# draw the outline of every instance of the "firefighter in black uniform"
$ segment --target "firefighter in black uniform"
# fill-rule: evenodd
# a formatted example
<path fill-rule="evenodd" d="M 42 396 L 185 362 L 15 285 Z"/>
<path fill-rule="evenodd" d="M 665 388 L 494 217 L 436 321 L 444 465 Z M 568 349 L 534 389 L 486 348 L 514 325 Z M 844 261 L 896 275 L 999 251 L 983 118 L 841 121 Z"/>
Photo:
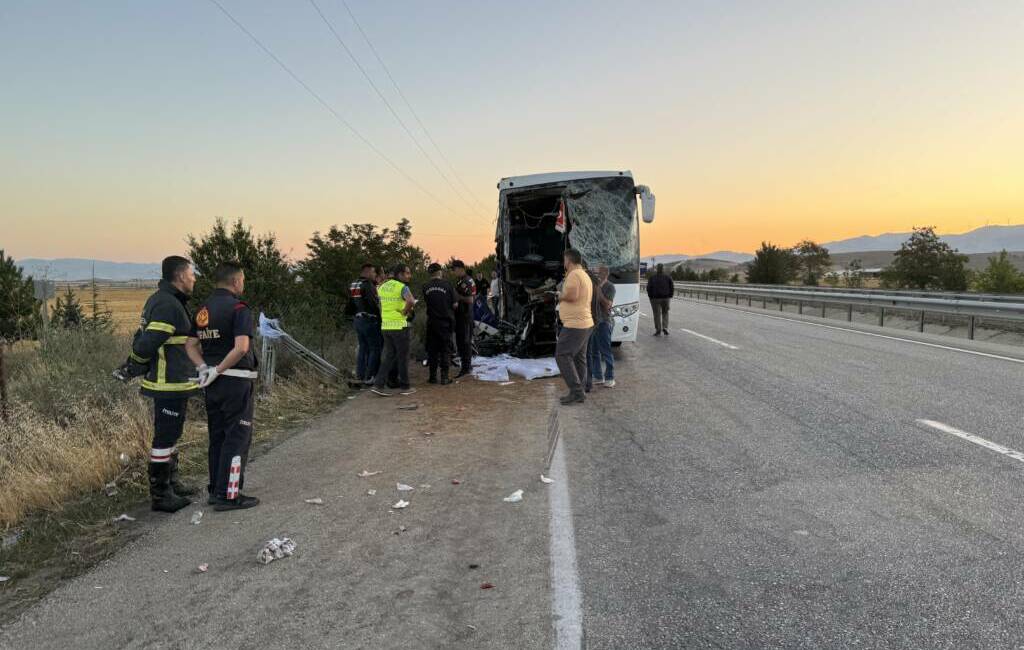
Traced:
<path fill-rule="evenodd" d="M 204 365 L 199 369 L 200 387 L 205 388 L 205 401 L 208 419 L 209 445 L 209 501 L 217 511 L 233 510 L 253 507 L 259 503 L 258 498 L 242 495 L 245 467 L 251 442 L 254 405 L 254 393 L 257 363 L 252 347 L 254 321 L 250 307 L 239 299 L 244 289 L 244 271 L 236 262 L 223 262 L 215 269 L 214 278 L 216 288 L 195 315 L 193 335 L 189 340 L 190 356 L 200 351 Z"/>
<path fill-rule="evenodd" d="M 178 453 L 176 444 L 183 432 L 188 398 L 198 393 L 199 388 L 194 380 L 196 368 L 184 349 L 191 327 L 191 316 L 186 306 L 195 284 L 195 277 L 188 259 L 173 255 L 162 261 L 162 278 L 155 293 L 148 298 L 143 309 L 140 326 L 134 337 L 129 359 L 113 373 L 115 378 L 126 382 L 141 375 L 141 393 L 154 401 L 154 434 L 150 454 L 148 469 L 152 510 L 174 512 L 190 504 L 188 496 L 195 493 L 195 489 L 181 483 L 178 476 Z"/>
<path fill-rule="evenodd" d="M 474 322 L 473 315 L 473 305 L 476 293 L 475 281 L 468 274 L 464 262 L 455 259 L 452 263 L 452 269 L 456 279 L 455 284 L 457 306 L 455 312 L 455 336 L 457 349 L 460 357 L 460 371 L 456 377 L 457 378 L 470 374 L 472 367 L 472 342 Z"/>
<path fill-rule="evenodd" d="M 433 263 L 427 268 L 431 278 L 423 287 L 423 297 L 426 304 L 427 318 L 426 343 L 429 371 L 429 383 L 438 383 L 438 371 L 440 367 L 440 384 L 445 385 L 451 383 L 449 372 L 450 360 L 449 348 L 455 319 L 454 309 L 457 304 L 455 290 L 450 282 L 442 277 L 443 267 L 437 263 Z"/>
<path fill-rule="evenodd" d="M 349 300 L 347 309 L 352 317 L 358 340 L 357 365 L 356 371 L 359 387 L 372 384 L 380 365 L 383 343 L 383 339 L 381 331 L 380 304 L 375 281 L 376 275 L 375 267 L 369 263 L 364 263 L 361 268 L 360 277 L 349 285 Z"/>

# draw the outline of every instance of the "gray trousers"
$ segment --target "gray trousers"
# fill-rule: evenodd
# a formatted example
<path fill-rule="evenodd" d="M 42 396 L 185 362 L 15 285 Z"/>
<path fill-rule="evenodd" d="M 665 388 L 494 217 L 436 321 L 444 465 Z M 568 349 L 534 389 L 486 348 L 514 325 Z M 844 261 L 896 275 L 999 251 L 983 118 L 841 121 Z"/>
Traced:
<path fill-rule="evenodd" d="M 653 314 L 654 324 L 657 332 L 668 329 L 669 325 L 669 310 L 671 298 L 651 298 L 650 301 Z"/>
<path fill-rule="evenodd" d="M 410 328 L 406 327 L 400 330 L 382 330 L 384 342 L 382 360 L 374 382 L 375 387 L 383 388 L 392 369 L 397 367 L 398 381 L 402 388 L 409 386 L 409 378 L 408 367 L 410 343 Z"/>
<path fill-rule="evenodd" d="M 560 373 L 564 380 L 571 395 L 583 395 L 583 385 L 587 377 L 587 348 L 592 328 L 571 328 L 562 326 L 557 339 L 555 357 Z"/>

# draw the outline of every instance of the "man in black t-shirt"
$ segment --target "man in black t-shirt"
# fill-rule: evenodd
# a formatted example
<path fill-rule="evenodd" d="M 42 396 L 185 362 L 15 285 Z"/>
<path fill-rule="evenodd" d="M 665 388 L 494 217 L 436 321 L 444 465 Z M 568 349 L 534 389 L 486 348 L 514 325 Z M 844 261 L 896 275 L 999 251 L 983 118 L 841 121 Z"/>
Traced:
<path fill-rule="evenodd" d="M 438 383 L 438 371 L 440 367 L 440 384 L 445 385 L 450 383 L 449 372 L 450 360 L 448 350 L 455 318 L 454 311 L 457 301 L 454 288 L 450 282 L 442 277 L 443 268 L 440 264 L 434 263 L 427 268 L 431 278 L 423 287 L 423 296 L 427 310 L 427 322 L 426 343 L 429 371 L 429 383 Z"/>
<path fill-rule="evenodd" d="M 254 391 L 257 364 L 252 345 L 254 322 L 251 310 L 239 297 L 244 289 L 244 271 L 236 262 L 222 262 L 213 273 L 216 289 L 195 315 L 193 333 L 186 345 L 190 357 L 201 362 L 199 369 L 199 388 L 205 388 L 205 399 L 208 421 L 209 449 L 208 467 L 209 471 L 208 502 L 218 511 L 242 509 L 258 505 L 260 499 L 241 494 L 246 463 L 251 441 L 254 406 Z"/>

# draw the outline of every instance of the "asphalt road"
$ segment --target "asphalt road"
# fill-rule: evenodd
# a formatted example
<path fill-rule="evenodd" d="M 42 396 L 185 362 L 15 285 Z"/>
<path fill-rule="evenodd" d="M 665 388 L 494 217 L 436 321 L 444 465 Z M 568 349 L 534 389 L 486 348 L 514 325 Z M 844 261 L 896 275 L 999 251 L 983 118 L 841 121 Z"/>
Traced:
<path fill-rule="evenodd" d="M 1024 436 L 1018 387 L 1024 366 L 1009 349 L 864 327 L 867 334 L 764 314 L 687 301 L 673 303 L 671 337 L 653 338 L 646 318 L 639 343 L 620 349 L 616 389 L 595 389 L 585 406 L 557 407 L 559 439 L 550 471 L 555 483 L 541 484 L 557 381 L 459 385 L 462 406 L 444 389 L 430 386 L 408 401 L 421 404 L 416 411 L 392 411 L 392 402 L 362 396 L 253 464 L 248 485 L 266 504 L 243 514 L 207 513 L 199 527 L 187 524 L 192 508 L 172 517 L 147 516 L 150 534 L 112 560 L 58 590 L 0 633 L 2 648 L 218 647 L 285 648 L 1024 648 L 1024 545 L 1022 491 Z M 262 567 L 252 561 L 261 542 L 285 534 L 300 544 L 296 556 Z M 397 479 L 417 486 L 409 509 L 391 513 Z M 501 497 L 524 488 L 524 502 L 507 504 Z M 377 477 L 359 479 L 361 469 L 382 470 Z M 325 498 L 322 507 L 303 503 L 312 495 Z M 928 345 L 869 335 L 911 337 Z M 980 354 L 948 349 L 964 344 Z"/>

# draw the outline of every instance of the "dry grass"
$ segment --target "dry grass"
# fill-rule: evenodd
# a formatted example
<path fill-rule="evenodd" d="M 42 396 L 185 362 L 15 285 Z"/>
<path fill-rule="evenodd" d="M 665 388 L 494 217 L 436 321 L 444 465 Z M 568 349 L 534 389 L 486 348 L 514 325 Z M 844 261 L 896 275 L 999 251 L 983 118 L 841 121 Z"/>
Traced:
<path fill-rule="evenodd" d="M 151 286 L 109 285 L 99 285 L 98 290 L 98 299 L 101 309 L 106 309 L 111 311 L 117 331 L 124 333 L 132 333 L 138 327 L 140 315 L 145 301 L 155 290 L 155 283 Z M 87 315 L 91 313 L 91 290 L 88 283 L 72 283 L 71 287 Z M 59 285 L 56 292 L 57 296 L 62 296 L 66 285 Z M 48 302 L 51 313 L 57 297 Z"/>

